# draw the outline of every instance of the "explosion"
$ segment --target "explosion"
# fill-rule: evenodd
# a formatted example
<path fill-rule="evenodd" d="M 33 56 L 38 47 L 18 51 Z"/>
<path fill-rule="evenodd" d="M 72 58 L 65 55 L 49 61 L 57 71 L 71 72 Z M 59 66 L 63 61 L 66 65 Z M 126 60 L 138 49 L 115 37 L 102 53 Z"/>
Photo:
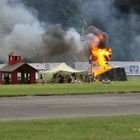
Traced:
<path fill-rule="evenodd" d="M 108 63 L 108 61 L 109 61 L 112 54 L 112 50 L 111 49 L 106 47 L 107 38 L 105 34 L 104 36 L 104 34 L 100 32 L 96 34 L 91 44 L 90 52 L 92 56 L 92 60 L 95 62 L 94 65 L 93 67 L 92 65 L 92 74 L 93 72 L 95 76 L 97 76 L 101 74 L 110 69 L 111 69 L 111 67 Z"/>

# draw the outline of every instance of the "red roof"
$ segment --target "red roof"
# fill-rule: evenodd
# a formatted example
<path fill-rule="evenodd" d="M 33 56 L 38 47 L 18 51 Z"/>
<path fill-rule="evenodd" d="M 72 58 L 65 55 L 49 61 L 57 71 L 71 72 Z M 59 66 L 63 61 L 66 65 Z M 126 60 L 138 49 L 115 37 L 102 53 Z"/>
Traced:
<path fill-rule="evenodd" d="M 10 56 L 21 56 L 21 54 L 20 53 L 15 51 L 14 49 L 9 55 Z"/>
<path fill-rule="evenodd" d="M 26 65 L 31 68 L 35 70 L 35 71 L 39 71 L 38 70 L 31 66 L 25 63 L 16 63 L 18 64 L 10 65 L 8 64 L 1 68 L 0 71 L 1 72 L 14 72 L 12 71 L 16 70 L 23 65 Z"/>

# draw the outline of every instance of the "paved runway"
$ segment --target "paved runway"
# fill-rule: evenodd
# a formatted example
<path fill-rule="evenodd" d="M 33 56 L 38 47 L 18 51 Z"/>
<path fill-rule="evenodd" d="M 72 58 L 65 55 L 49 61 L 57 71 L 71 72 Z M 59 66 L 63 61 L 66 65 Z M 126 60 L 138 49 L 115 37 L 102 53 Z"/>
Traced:
<path fill-rule="evenodd" d="M 107 94 L 85 95 L 63 96 L 37 96 L 33 97 L 29 96 L 21 97 L 14 97 L 6 98 L 8 97 L 0 98 L 0 118 L 1 120 L 6 119 L 21 119 L 42 118 L 52 118 L 82 116 L 99 116 L 106 115 L 135 114 L 140 114 L 140 93 L 129 93 L 127 94 Z"/>

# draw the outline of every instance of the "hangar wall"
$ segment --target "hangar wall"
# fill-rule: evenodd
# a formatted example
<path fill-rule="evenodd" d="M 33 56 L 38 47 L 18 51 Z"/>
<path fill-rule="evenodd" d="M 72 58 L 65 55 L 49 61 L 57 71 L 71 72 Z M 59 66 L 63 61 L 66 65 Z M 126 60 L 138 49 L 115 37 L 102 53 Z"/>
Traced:
<path fill-rule="evenodd" d="M 114 67 L 121 67 L 125 68 L 126 74 L 129 75 L 140 75 L 140 62 L 136 62 L 132 61 L 133 62 L 129 61 L 110 61 L 109 64 Z M 75 69 L 80 70 L 88 70 L 90 72 L 91 67 L 90 66 L 88 62 L 75 62 Z"/>

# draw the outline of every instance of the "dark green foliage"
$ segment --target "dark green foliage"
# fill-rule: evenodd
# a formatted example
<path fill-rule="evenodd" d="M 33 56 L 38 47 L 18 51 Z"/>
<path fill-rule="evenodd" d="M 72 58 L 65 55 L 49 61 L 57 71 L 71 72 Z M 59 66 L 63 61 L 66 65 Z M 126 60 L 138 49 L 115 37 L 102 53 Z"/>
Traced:
<path fill-rule="evenodd" d="M 94 2 L 93 0 L 87 0 L 86 2 L 83 0 L 45 0 L 40 0 L 42 1 L 36 0 L 25 0 L 23 1 L 27 4 L 26 5 L 34 7 L 38 12 L 38 15 L 41 20 L 51 24 L 60 24 L 64 27 L 74 27 L 78 28 L 78 26 L 82 27 L 84 23 L 81 17 L 81 6 L 82 4 Z M 115 7 L 121 11 L 121 12 L 130 13 L 132 8 L 135 12 L 140 12 L 140 1 L 138 0 L 111 0 L 115 2 L 114 3 Z M 87 20 L 88 24 L 93 24 L 92 21 L 88 21 Z M 97 20 L 96 22 L 99 24 L 101 23 Z M 91 9 L 87 9 L 87 11 L 89 10 Z M 85 16 L 84 18 L 86 18 Z M 96 24 L 95 22 L 94 24 Z"/>
<path fill-rule="evenodd" d="M 80 13 L 79 7 L 80 1 L 78 0 L 76 2 L 73 0 L 41 0 L 42 1 L 34 0 L 29 0 L 25 2 L 27 4 L 31 6 L 31 5 L 38 11 L 39 15 L 38 15 L 41 20 L 44 21 L 49 24 L 60 24 L 64 27 L 71 27 L 73 24 L 73 27 L 78 26 L 74 23 L 80 22 L 78 18 L 78 14 Z"/>
<path fill-rule="evenodd" d="M 140 0 L 115 0 L 114 2 L 115 6 L 121 10 L 121 12 L 127 13 L 131 12 L 132 8 L 135 12 L 139 12 L 140 14 L 140 9 L 139 11 L 140 7 Z"/>

